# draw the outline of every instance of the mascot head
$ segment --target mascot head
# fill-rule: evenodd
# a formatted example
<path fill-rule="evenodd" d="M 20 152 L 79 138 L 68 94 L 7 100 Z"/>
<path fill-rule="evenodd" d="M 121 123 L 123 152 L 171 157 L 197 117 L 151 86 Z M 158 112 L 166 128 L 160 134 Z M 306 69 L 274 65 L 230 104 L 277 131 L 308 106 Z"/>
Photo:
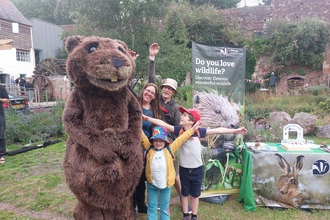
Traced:
<path fill-rule="evenodd" d="M 76 86 L 85 88 L 86 89 L 93 89 L 98 88 L 109 91 L 119 91 L 129 85 L 135 74 L 136 69 L 135 60 L 137 57 L 136 53 L 129 49 L 125 43 L 121 41 L 108 38 L 104 38 L 93 36 L 89 37 L 76 36 L 72 37 L 69 37 L 66 42 L 66 49 L 69 55 L 67 62 L 67 70 L 69 78 Z"/>

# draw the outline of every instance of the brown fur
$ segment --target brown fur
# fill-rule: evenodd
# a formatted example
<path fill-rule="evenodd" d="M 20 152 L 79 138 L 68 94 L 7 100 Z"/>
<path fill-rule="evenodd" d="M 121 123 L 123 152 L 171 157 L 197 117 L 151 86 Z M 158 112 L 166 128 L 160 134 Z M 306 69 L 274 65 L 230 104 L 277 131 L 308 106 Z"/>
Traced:
<path fill-rule="evenodd" d="M 284 172 L 285 170 L 285 174 L 281 176 L 278 182 L 278 192 L 276 196 L 275 195 L 275 200 L 279 202 L 282 206 L 286 208 L 291 207 L 295 207 L 299 208 L 304 200 L 304 196 L 302 192 L 299 188 L 298 175 L 299 171 L 302 169 L 304 160 L 304 156 L 302 155 L 298 156 L 294 163 L 293 170 L 292 172 L 289 163 L 279 154 L 275 154 L 275 156 L 279 165 Z"/>
<path fill-rule="evenodd" d="M 66 48 L 69 54 L 67 62 L 67 72 L 75 87 L 66 103 L 63 118 L 65 129 L 68 135 L 67 146 L 64 164 L 66 180 L 69 187 L 76 197 L 78 202 L 73 215 L 75 219 L 111 219 L 134 219 L 134 211 L 132 203 L 132 196 L 142 172 L 143 164 L 141 145 L 141 133 L 142 121 L 140 104 L 127 87 L 135 73 L 135 53 L 129 50 L 124 42 L 107 38 L 75 36 L 68 39 L 66 43 Z M 119 79 L 116 83 L 115 77 Z"/>

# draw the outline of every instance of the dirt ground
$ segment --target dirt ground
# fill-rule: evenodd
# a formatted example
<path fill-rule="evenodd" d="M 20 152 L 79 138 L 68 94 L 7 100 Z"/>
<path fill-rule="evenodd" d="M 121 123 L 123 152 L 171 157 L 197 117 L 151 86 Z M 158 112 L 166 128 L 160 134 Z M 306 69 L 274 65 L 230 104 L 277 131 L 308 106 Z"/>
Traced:
<path fill-rule="evenodd" d="M 24 210 L 20 208 L 15 207 L 9 204 L 0 203 L 0 210 L 10 212 L 15 213 L 15 216 L 20 217 L 24 216 L 27 217 L 38 219 L 57 220 L 70 220 L 67 218 L 62 217 L 64 216 L 60 216 L 55 213 L 46 212 L 44 211 L 40 212 L 34 211 Z"/>

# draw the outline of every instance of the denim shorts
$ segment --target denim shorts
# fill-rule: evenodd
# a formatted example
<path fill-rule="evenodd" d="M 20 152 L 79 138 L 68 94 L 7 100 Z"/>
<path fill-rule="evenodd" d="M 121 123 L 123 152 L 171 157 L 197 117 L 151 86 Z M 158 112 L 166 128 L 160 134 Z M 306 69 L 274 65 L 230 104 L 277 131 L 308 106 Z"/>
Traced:
<path fill-rule="evenodd" d="M 181 187 L 181 192 L 183 196 L 191 196 L 197 198 L 201 195 L 201 189 L 204 172 L 204 166 L 202 166 L 195 168 L 185 168 L 180 166 L 179 171 L 180 175 Z"/>

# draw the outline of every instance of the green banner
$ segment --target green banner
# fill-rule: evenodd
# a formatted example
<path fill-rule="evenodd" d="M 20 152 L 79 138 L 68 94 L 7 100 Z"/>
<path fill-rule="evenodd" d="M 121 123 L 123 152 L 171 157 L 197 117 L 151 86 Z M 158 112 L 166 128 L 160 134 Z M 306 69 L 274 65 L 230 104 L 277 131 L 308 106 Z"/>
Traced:
<path fill-rule="evenodd" d="M 194 98 L 193 103 L 193 108 L 199 111 L 201 116 L 202 126 L 206 128 L 215 128 L 219 127 L 232 128 L 241 126 L 241 120 L 243 117 L 244 108 L 245 82 L 245 64 L 246 56 L 244 47 L 232 47 L 217 45 L 213 45 L 193 42 L 192 47 L 192 77 Z M 201 198 L 216 196 L 222 194 L 238 193 L 240 185 L 242 172 L 242 156 L 238 149 L 238 147 L 242 141 L 242 136 L 230 134 L 208 136 L 201 140 L 202 145 L 202 156 L 204 167 L 204 175 Z"/>
<path fill-rule="evenodd" d="M 235 102 L 243 105 L 244 101 L 245 81 L 245 71 L 246 53 L 244 47 L 232 47 L 197 43 L 193 42 L 192 47 L 192 81 L 195 91 L 210 91 L 215 92 L 220 95 L 226 96 Z"/>

